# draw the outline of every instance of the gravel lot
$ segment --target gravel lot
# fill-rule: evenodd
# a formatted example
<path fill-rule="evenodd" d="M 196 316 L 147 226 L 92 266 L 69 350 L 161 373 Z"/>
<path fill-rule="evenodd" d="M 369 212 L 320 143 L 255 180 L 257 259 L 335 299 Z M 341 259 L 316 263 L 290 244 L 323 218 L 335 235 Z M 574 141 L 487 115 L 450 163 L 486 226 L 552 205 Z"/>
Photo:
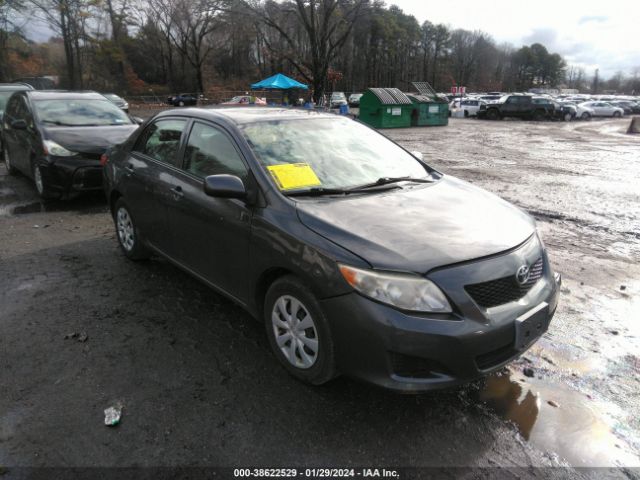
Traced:
<path fill-rule="evenodd" d="M 564 275 L 561 303 L 548 333 L 523 357 L 502 372 L 464 388 L 417 396 L 398 396 L 342 377 L 324 387 L 310 388 L 290 378 L 271 355 L 262 326 L 233 304 L 159 258 L 141 263 L 128 262 L 118 250 L 113 225 L 102 196 L 81 197 L 68 202 L 38 203 L 32 184 L 23 177 L 10 177 L 0 169 L 0 476 L 20 478 L 30 472 L 20 467 L 297 466 L 420 466 L 506 467 L 511 478 L 557 477 L 640 478 L 640 187 L 640 137 L 623 135 L 629 120 L 558 123 L 453 119 L 448 127 L 391 130 L 384 133 L 410 150 L 420 150 L 434 167 L 492 191 L 537 216 L 554 267 Z M 104 409 L 118 402 L 124 406 L 121 425 L 112 429 L 103 426 Z M 534 469 L 547 466 L 623 467 L 609 470 Z M 533 377 L 523 375 L 524 368 L 532 368 Z"/>

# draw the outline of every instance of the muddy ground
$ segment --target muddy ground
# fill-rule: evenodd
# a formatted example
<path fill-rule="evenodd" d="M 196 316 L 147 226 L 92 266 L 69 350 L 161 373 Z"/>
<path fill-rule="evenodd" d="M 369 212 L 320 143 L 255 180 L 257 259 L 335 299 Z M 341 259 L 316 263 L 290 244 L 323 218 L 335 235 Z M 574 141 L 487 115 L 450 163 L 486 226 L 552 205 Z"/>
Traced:
<path fill-rule="evenodd" d="M 409 149 L 421 151 L 432 166 L 486 188 L 532 213 L 537 218 L 553 264 L 564 280 L 560 305 L 548 333 L 523 357 L 498 374 L 463 388 L 417 396 L 398 396 L 343 377 L 323 387 L 308 387 L 290 378 L 271 355 L 262 326 L 237 307 L 159 258 L 143 263 L 128 262 L 118 250 L 112 223 L 101 195 L 42 205 L 26 177 L 9 177 L 0 166 L 0 477 L 24 478 L 35 472 L 22 467 L 295 466 L 345 466 L 482 467 L 486 470 L 448 472 L 448 477 L 567 478 L 640 478 L 640 138 L 622 134 L 629 120 L 559 123 L 499 122 L 453 119 L 448 127 L 393 130 L 384 133 Z M 116 403 L 124 405 L 122 423 L 114 429 L 103 426 L 104 409 Z M 567 467 L 618 467 L 597 470 Z M 526 367 L 533 369 L 534 377 L 523 375 Z"/>

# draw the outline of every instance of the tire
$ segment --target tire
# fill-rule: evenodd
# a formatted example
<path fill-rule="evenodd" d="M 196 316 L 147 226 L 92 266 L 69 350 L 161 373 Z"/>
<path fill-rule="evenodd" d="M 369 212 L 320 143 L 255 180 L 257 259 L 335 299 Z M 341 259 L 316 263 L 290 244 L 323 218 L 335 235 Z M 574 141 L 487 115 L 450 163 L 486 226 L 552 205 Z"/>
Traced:
<path fill-rule="evenodd" d="M 570 122 L 572 119 L 572 114 L 570 113 L 565 113 L 563 117 L 563 120 L 566 122 Z"/>
<path fill-rule="evenodd" d="M 268 339 L 275 356 L 290 374 L 303 382 L 315 385 L 326 383 L 336 376 L 334 344 L 328 323 L 316 298 L 310 289 L 295 276 L 289 275 L 280 278 L 273 283 L 266 294 L 264 306 L 264 320 Z M 303 324 L 307 328 L 300 329 Z"/>
<path fill-rule="evenodd" d="M 620 112 L 614 112 L 613 115 L 614 118 L 620 118 L 622 116 Z"/>
<path fill-rule="evenodd" d="M 500 116 L 497 110 L 495 109 L 489 109 L 486 115 L 487 119 L 492 120 L 496 120 L 500 119 Z"/>
<path fill-rule="evenodd" d="M 119 198 L 115 204 L 113 212 L 113 217 L 116 230 L 116 236 L 120 247 L 126 257 L 132 260 L 141 260 L 148 259 L 151 253 L 141 239 L 140 231 L 136 226 L 133 218 L 128 207 L 123 198 Z"/>
<path fill-rule="evenodd" d="M 533 115 L 533 120 L 537 121 L 541 121 L 545 119 L 545 115 L 544 111 L 538 110 L 536 110 Z"/>
<path fill-rule="evenodd" d="M 469 117 L 469 113 L 466 109 L 464 112 L 464 117 L 467 118 Z"/>
<path fill-rule="evenodd" d="M 587 112 L 583 112 L 580 117 L 581 119 L 585 121 L 590 120 L 591 117 L 589 113 Z"/>
<path fill-rule="evenodd" d="M 58 199 L 61 197 L 60 193 L 55 192 L 51 190 L 46 181 L 43 175 L 39 164 L 35 163 L 32 166 L 32 170 L 33 178 L 36 190 L 41 199 L 48 200 L 53 200 Z"/>
<path fill-rule="evenodd" d="M 186 106 L 185 105 L 184 101 L 180 101 L 178 104 L 178 106 L 182 107 Z"/>
<path fill-rule="evenodd" d="M 9 175 L 16 175 L 19 171 L 12 165 L 7 148 L 4 148 L 3 151 L 4 164 Z"/>

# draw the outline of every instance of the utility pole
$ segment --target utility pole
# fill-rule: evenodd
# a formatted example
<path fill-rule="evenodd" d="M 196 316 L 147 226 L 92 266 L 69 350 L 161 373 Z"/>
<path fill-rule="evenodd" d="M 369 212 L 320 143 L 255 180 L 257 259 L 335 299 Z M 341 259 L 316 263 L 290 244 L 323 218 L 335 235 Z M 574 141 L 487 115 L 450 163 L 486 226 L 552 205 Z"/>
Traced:
<path fill-rule="evenodd" d="M 592 94 L 596 94 L 598 93 L 599 85 L 599 69 L 596 69 L 595 72 L 592 89 Z"/>

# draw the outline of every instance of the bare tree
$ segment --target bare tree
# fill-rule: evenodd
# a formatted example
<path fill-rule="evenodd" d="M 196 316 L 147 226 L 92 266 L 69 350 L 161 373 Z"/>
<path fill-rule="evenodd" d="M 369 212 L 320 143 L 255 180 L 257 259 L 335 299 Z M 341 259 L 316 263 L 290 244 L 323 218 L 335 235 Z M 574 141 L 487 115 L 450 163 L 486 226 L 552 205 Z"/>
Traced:
<path fill-rule="evenodd" d="M 296 0 L 282 5 L 275 9 L 272 2 L 270 8 L 260 8 L 262 4 L 256 3 L 249 6 L 265 25 L 278 32 L 289 48 L 279 52 L 312 86 L 314 99 L 317 103 L 325 92 L 327 85 L 327 77 L 331 64 L 339 54 L 360 14 L 362 6 L 367 0 Z M 299 35 L 298 25 L 303 30 L 304 36 Z"/>

